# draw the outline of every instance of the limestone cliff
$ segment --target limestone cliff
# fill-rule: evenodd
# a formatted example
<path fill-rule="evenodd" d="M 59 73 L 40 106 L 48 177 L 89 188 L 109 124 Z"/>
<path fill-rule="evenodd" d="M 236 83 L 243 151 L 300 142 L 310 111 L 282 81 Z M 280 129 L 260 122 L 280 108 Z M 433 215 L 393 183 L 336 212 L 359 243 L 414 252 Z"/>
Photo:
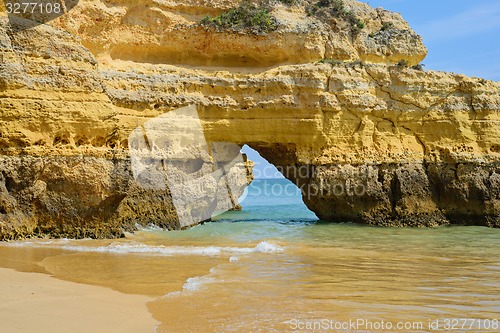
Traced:
<path fill-rule="evenodd" d="M 185 105 L 197 105 L 207 143 L 223 142 L 252 146 L 302 188 L 305 202 L 320 218 L 331 221 L 354 221 L 381 225 L 426 226 L 454 223 L 500 226 L 500 83 L 455 74 L 414 69 L 427 53 L 420 39 L 397 14 L 354 1 L 344 1 L 347 15 L 316 15 L 317 1 L 298 1 L 289 6 L 275 0 L 266 7 L 279 24 L 276 30 L 265 34 L 207 28 L 198 24 L 206 14 L 214 17 L 237 6 L 239 1 L 172 1 L 82 0 L 73 10 L 51 23 L 24 30 L 0 16 L 0 239 L 39 235 L 78 237 L 115 237 L 139 224 L 153 223 L 171 229 L 180 228 L 169 190 L 146 189 L 135 180 L 131 168 L 128 138 L 131 132 L 149 120 Z M 352 29 L 347 18 L 362 21 L 363 28 Z M 235 168 L 250 168 L 248 162 Z"/>

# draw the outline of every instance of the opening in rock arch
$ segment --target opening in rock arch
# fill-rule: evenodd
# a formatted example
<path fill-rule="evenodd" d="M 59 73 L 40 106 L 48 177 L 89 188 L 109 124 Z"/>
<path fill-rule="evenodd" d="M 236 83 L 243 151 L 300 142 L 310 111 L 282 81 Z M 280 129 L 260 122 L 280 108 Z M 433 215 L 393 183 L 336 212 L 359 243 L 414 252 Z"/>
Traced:
<path fill-rule="evenodd" d="M 253 169 L 254 179 L 239 200 L 242 207 L 242 211 L 231 211 L 212 218 L 212 220 L 253 221 L 299 222 L 310 222 L 318 220 L 315 214 L 307 208 L 302 199 L 302 195 L 300 189 L 292 182 L 287 179 L 279 172 L 277 168 L 261 156 L 258 152 L 247 145 L 243 145 L 242 151 L 255 165 Z"/>

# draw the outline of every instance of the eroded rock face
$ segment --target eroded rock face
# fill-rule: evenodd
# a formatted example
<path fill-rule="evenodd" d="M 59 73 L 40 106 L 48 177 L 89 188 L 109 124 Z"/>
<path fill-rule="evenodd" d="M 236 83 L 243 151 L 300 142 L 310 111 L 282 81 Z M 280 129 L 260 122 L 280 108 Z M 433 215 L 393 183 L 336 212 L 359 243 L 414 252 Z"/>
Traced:
<path fill-rule="evenodd" d="M 223 165 L 225 173 L 205 178 L 205 189 L 219 198 L 208 206 L 188 208 L 208 211 L 197 215 L 205 217 L 193 221 L 187 226 L 180 218 L 169 187 L 160 188 L 148 186 L 142 180 L 135 177 L 127 142 L 130 134 L 136 127 L 159 115 L 156 111 L 139 117 L 116 106 L 107 95 L 97 63 L 91 53 L 79 44 L 76 38 L 65 32 L 46 26 L 40 26 L 29 30 L 10 29 L 6 19 L 0 18 L 2 38 L 0 79 L 4 82 L 1 92 L 0 157 L 0 239 L 13 239 L 31 236 L 72 237 L 119 237 L 126 231 L 134 231 L 137 225 L 154 224 L 167 229 L 181 229 L 206 220 L 210 211 L 239 208 L 236 200 L 223 203 L 223 197 L 238 198 L 252 179 L 250 161 L 231 161 Z M 216 170 L 215 163 L 223 161 L 227 154 L 219 153 L 215 160 L 208 154 L 202 163 L 203 169 Z M 188 172 L 199 162 L 185 157 L 177 173 Z M 147 164 L 162 165 L 163 161 L 150 155 Z M 147 138 L 152 145 L 155 138 Z M 202 199 L 207 196 L 200 192 Z"/>
<path fill-rule="evenodd" d="M 351 0 L 345 0 L 346 10 L 351 10 L 364 23 L 364 28 L 358 34 L 352 34 L 348 23 L 341 19 L 328 17 L 323 20 L 314 15 L 307 15 L 308 9 L 319 1 L 298 1 L 298 5 L 288 6 L 272 0 L 271 13 L 277 18 L 280 25 L 279 29 L 265 36 L 227 32 L 215 33 L 197 25 L 207 15 L 215 16 L 239 5 L 243 1 L 233 0 L 211 1 L 200 0 L 188 1 L 162 1 L 144 0 L 138 1 L 116 0 L 111 7 L 101 0 L 82 1 L 67 15 L 59 19 L 55 24 L 82 38 L 82 43 L 102 59 L 127 60 L 144 63 L 253 68 L 289 64 L 307 63 L 329 58 L 351 61 L 359 59 L 372 62 L 397 62 L 404 59 L 413 65 L 419 63 L 428 53 L 420 38 L 398 14 L 381 9 L 374 9 L 367 4 Z M 245 2 L 258 4 L 263 1 L 251 0 Z"/>
<path fill-rule="evenodd" d="M 169 190 L 145 188 L 134 178 L 129 148 L 129 134 L 148 121 L 180 107 L 196 104 L 207 144 L 226 142 L 238 145 L 250 144 L 302 189 L 305 202 L 320 218 L 331 221 L 353 221 L 380 225 L 423 226 L 457 223 L 500 226 L 500 83 L 453 74 L 417 70 L 395 64 L 401 59 L 415 65 L 426 55 L 426 49 L 399 15 L 352 1 L 345 2 L 366 24 L 355 36 L 338 21 L 326 22 L 307 16 L 303 5 L 289 7 L 276 4 L 273 14 L 283 23 L 276 32 L 262 36 L 205 30 L 194 24 L 206 14 L 215 15 L 235 5 L 232 1 L 208 2 L 197 1 L 141 2 L 116 1 L 111 5 L 98 1 L 82 1 L 70 13 L 53 22 L 54 27 L 40 26 L 25 31 L 10 28 L 6 18 L 0 18 L 0 238 L 8 239 L 45 234 L 68 237 L 116 237 L 140 224 L 153 223 L 169 229 L 181 229 Z M 242 191 L 250 177 L 243 182 L 231 178 Z M 236 167 L 246 171 L 252 166 L 248 161 Z M 334 58 L 333 63 L 316 63 L 323 58 Z M 213 163 L 210 157 L 202 162 L 195 160 L 187 163 Z"/>

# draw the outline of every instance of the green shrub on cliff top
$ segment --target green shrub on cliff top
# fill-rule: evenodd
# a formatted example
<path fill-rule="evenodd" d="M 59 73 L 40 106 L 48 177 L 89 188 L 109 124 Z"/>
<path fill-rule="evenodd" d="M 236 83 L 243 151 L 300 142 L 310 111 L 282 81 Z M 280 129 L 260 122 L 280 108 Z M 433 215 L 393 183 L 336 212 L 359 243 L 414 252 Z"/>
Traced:
<path fill-rule="evenodd" d="M 352 33 L 357 33 L 364 28 L 364 24 L 356 15 L 353 11 L 347 9 L 343 0 L 319 0 L 318 2 L 310 6 L 306 9 L 308 15 L 316 15 L 323 18 L 334 17 L 340 18 L 348 22 L 351 27 Z"/>
<path fill-rule="evenodd" d="M 256 6 L 245 1 L 238 6 L 215 17 L 206 16 L 200 23 L 203 26 L 208 27 L 212 27 L 218 30 L 247 31 L 256 34 L 265 34 L 277 30 L 279 25 L 275 17 L 271 14 L 266 6 L 262 5 Z"/>

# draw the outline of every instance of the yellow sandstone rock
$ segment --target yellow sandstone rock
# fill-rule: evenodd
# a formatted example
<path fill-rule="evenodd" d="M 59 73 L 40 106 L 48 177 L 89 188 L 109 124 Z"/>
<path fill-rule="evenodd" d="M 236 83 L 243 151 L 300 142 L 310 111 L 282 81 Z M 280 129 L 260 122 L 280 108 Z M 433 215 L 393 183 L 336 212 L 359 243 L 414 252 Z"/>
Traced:
<path fill-rule="evenodd" d="M 315 1 L 300 1 L 291 7 L 274 1 L 270 11 L 280 25 L 276 31 L 259 35 L 241 31 L 211 29 L 197 24 L 206 15 L 214 16 L 237 6 L 239 1 L 170 1 L 82 0 L 74 9 L 52 22 L 26 30 L 13 28 L 4 16 L 0 20 L 0 239 L 16 238 L 36 234 L 76 237 L 115 237 L 139 224 L 154 223 L 167 228 L 180 228 L 168 191 L 143 190 L 133 179 L 128 148 L 129 133 L 149 120 L 182 106 L 197 105 L 206 141 L 248 144 L 277 166 L 302 189 L 305 203 L 321 218 L 332 221 L 354 221 L 381 225 L 426 226 L 454 223 L 500 226 L 500 83 L 457 74 L 413 69 L 428 53 L 421 40 L 399 15 L 350 0 L 343 3 L 365 27 L 354 32 L 346 19 L 307 14 Z"/>

